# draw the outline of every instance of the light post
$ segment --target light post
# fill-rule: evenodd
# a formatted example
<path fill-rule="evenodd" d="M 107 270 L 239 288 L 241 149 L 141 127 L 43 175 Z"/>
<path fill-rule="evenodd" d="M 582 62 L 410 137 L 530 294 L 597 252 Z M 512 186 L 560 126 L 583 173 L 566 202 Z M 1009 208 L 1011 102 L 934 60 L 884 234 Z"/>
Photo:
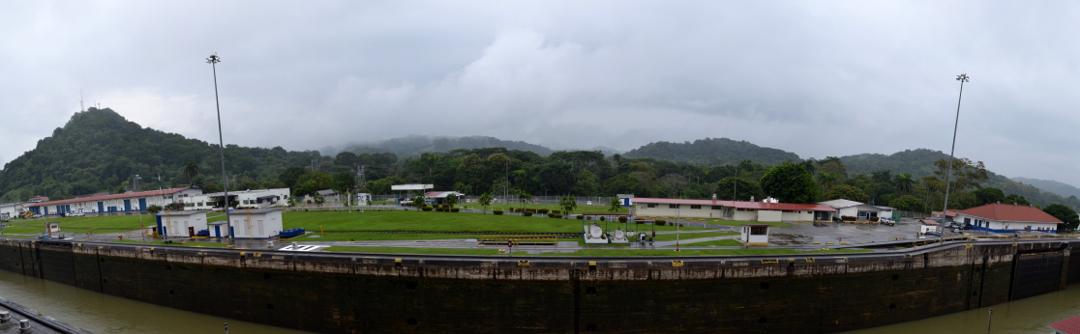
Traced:
<path fill-rule="evenodd" d="M 956 76 L 956 80 L 960 82 L 960 88 L 954 125 L 954 131 L 952 139 L 952 143 L 950 153 L 950 158 L 947 164 L 947 171 L 945 180 L 946 186 L 945 199 L 944 197 L 943 219 L 948 217 L 947 213 L 949 205 L 949 200 L 951 184 L 950 182 L 954 161 L 954 157 L 956 138 L 957 137 L 958 123 L 960 108 L 964 83 L 969 81 L 969 76 L 965 73 Z"/>
<path fill-rule="evenodd" d="M 226 171 L 222 130 L 219 98 L 218 93 L 218 86 L 216 76 L 216 64 L 222 61 L 216 53 L 211 55 L 205 60 L 211 65 L 213 77 L 216 109 L 219 134 L 219 152 L 221 163 L 221 171 L 223 176 L 224 186 L 224 209 L 226 217 L 226 229 L 230 240 L 233 240 L 229 207 L 229 195 L 228 191 L 229 181 Z"/>

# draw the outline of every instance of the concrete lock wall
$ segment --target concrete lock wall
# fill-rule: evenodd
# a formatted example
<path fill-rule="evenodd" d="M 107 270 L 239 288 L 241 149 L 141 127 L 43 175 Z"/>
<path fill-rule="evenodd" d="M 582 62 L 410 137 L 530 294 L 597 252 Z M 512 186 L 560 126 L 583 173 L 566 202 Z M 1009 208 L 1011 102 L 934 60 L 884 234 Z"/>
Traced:
<path fill-rule="evenodd" d="M 595 259 L 595 266 L 583 258 L 408 257 L 244 251 L 113 244 L 0 240 L 0 268 L 109 294 L 202 313 L 318 332 L 612 332 L 624 333 L 679 332 L 757 332 L 812 333 L 841 331 L 918 319 L 975 308 L 1062 289 L 1068 281 L 1075 282 L 1076 247 L 1062 242 L 1004 242 L 944 244 L 914 251 L 879 254 L 721 258 Z"/>

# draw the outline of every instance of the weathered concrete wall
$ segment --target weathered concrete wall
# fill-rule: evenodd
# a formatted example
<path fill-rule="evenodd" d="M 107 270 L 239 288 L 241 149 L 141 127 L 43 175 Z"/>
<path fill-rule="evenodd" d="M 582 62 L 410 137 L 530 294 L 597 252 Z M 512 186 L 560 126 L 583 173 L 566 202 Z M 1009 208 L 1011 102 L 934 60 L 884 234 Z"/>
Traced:
<path fill-rule="evenodd" d="M 1075 281 L 1075 250 L 1063 242 L 952 244 L 903 253 L 838 256 L 652 259 L 590 259 L 517 258 L 405 257 L 240 251 L 105 244 L 0 240 L 0 268 L 114 295 L 214 315 L 321 332 L 608 332 L 631 333 L 674 332 L 755 332 L 812 333 L 841 331 L 917 319 L 991 305 L 1063 288 L 1066 281 Z"/>

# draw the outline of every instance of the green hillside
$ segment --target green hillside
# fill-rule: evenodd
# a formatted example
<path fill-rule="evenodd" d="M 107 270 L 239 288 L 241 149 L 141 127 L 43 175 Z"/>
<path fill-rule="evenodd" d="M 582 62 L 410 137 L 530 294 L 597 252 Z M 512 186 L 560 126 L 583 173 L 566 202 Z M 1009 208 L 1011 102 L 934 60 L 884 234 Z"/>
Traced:
<path fill-rule="evenodd" d="M 801 161 L 798 155 L 778 149 L 758 146 L 746 141 L 737 141 L 725 138 L 706 138 L 691 142 L 675 143 L 663 141 L 651 143 L 627 152 L 624 156 L 632 158 L 645 158 L 708 165 L 723 165 L 736 164 L 742 161 L 747 160 L 757 163 L 772 165 L 790 161 Z"/>
<path fill-rule="evenodd" d="M 220 170 L 217 145 L 143 127 L 127 120 L 110 109 L 91 108 L 84 112 L 77 113 L 61 128 L 55 129 L 52 135 L 39 141 L 36 148 L 7 163 L 0 172 L 0 194 L 5 201 L 22 200 L 35 195 L 43 195 L 55 198 L 104 192 L 118 192 L 131 189 L 134 175 L 141 175 L 140 190 L 179 185 L 196 184 L 211 190 L 219 188 Z M 234 188 L 240 188 L 270 184 L 287 165 L 304 165 L 319 157 L 318 152 L 289 152 L 279 147 L 270 149 L 241 147 L 227 144 L 226 153 L 229 170 L 233 172 Z"/>

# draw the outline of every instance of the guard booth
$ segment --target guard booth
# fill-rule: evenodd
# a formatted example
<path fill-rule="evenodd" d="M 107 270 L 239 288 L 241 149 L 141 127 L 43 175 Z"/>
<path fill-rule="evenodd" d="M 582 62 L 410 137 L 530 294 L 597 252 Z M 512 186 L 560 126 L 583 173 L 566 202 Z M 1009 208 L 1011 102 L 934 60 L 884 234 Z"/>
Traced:
<path fill-rule="evenodd" d="M 156 232 L 160 238 L 181 237 L 196 237 L 196 231 L 207 229 L 207 222 L 206 211 L 162 211 L 157 214 L 156 221 Z"/>
<path fill-rule="evenodd" d="M 768 246 L 769 226 L 770 225 L 760 224 L 743 225 L 740 235 L 740 241 L 746 246 Z"/>

